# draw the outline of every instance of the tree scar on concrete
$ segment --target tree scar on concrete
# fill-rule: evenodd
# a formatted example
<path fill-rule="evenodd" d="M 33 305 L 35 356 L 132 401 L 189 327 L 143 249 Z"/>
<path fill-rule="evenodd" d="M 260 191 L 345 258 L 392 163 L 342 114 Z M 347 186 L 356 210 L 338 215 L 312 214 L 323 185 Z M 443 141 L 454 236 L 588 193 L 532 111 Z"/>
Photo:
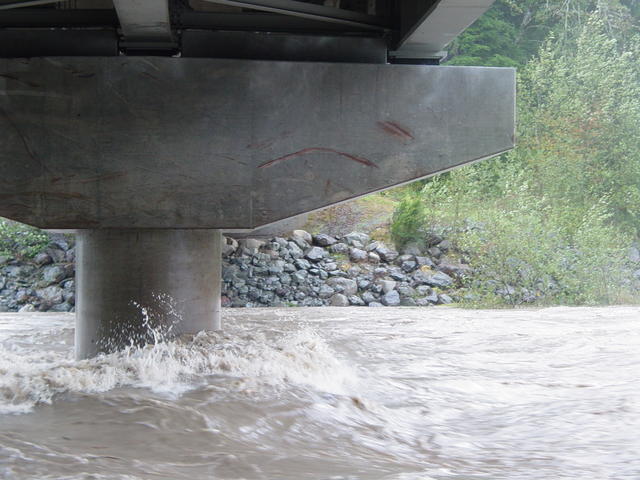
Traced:
<path fill-rule="evenodd" d="M 406 140 L 414 140 L 414 137 L 406 128 L 402 127 L 396 123 L 388 121 L 384 122 L 377 122 L 378 126 L 388 133 L 401 139 Z"/>
<path fill-rule="evenodd" d="M 284 161 L 300 156 L 312 153 L 332 153 L 369 167 L 378 168 L 378 165 L 371 161 L 348 153 L 337 151 L 337 150 L 325 147 L 311 147 L 279 157 L 261 164 L 256 168 L 267 168 Z"/>

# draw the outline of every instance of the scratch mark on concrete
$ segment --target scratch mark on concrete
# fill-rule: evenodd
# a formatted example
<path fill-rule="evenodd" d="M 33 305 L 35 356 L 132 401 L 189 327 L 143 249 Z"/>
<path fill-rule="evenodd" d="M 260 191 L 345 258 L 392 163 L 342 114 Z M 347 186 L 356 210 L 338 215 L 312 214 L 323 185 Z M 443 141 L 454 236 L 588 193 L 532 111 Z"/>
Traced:
<path fill-rule="evenodd" d="M 332 153 L 369 167 L 378 168 L 378 166 L 370 160 L 330 148 L 324 147 L 311 147 L 279 157 L 261 164 L 256 168 L 267 168 L 279 163 L 296 157 L 313 153 Z"/>
<path fill-rule="evenodd" d="M 53 192 L 46 192 L 27 191 L 23 192 L 8 194 L 0 194 L 0 199 L 8 199 L 16 197 L 27 196 L 32 196 L 36 197 L 41 196 L 62 199 L 86 199 L 90 198 L 85 195 L 79 193 Z"/>
<path fill-rule="evenodd" d="M 40 85 L 34 82 L 29 81 L 20 79 L 20 78 L 14 75 L 8 74 L 0 74 L 0 77 L 15 81 L 22 84 L 27 86 L 36 88 L 40 87 Z"/>
<path fill-rule="evenodd" d="M 378 122 L 378 126 L 388 133 L 401 139 L 406 140 L 414 140 L 414 136 L 405 128 L 394 122 L 387 121 L 385 122 Z"/>
<path fill-rule="evenodd" d="M 49 170 L 45 164 L 41 160 L 36 157 L 29 144 L 25 136 L 13 121 L 9 114 L 0 106 L 0 113 L 4 116 L 6 120 L 18 135 L 21 139 L 23 144 L 26 151 L 33 160 L 45 171 L 49 172 Z"/>
<path fill-rule="evenodd" d="M 82 179 L 76 181 L 83 184 L 97 182 L 114 179 L 126 176 L 128 174 L 125 172 L 117 172 L 113 173 L 107 174 L 92 176 L 94 177 L 89 177 Z"/>

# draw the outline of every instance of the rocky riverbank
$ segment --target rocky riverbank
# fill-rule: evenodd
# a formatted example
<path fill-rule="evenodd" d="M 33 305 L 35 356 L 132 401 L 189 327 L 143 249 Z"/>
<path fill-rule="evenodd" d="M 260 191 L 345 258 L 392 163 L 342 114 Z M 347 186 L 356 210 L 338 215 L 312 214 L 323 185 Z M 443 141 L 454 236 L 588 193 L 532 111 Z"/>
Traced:
<path fill-rule="evenodd" d="M 228 307 L 355 305 L 376 307 L 389 306 L 427 306 L 451 303 L 458 300 L 458 290 L 464 277 L 471 273 L 471 269 L 453 249 L 447 240 L 434 235 L 420 248 L 411 245 L 400 252 L 382 242 L 374 241 L 365 233 L 354 232 L 339 238 L 324 234 L 312 235 L 302 230 L 297 230 L 287 237 L 276 237 L 268 241 L 249 239 L 235 240 L 227 237 L 223 250 L 223 280 L 222 305 Z M 68 237 L 55 234 L 46 249 L 29 261 L 0 256 L 0 311 L 73 311 L 75 304 L 75 247 Z"/>

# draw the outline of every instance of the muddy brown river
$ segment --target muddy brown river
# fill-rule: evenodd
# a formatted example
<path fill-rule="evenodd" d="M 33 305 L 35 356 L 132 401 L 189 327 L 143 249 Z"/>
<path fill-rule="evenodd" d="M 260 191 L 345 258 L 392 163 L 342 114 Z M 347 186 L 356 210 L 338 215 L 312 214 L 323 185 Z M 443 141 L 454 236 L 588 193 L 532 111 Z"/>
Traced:
<path fill-rule="evenodd" d="M 376 308 L 260 309 L 225 311 L 225 333 L 206 333 L 84 361 L 73 360 L 73 316 L 69 314 L 0 314 L 0 479 L 186 479 L 477 480 L 640 479 L 640 307 L 566 308 L 535 310 L 465 310 L 445 308 Z"/>

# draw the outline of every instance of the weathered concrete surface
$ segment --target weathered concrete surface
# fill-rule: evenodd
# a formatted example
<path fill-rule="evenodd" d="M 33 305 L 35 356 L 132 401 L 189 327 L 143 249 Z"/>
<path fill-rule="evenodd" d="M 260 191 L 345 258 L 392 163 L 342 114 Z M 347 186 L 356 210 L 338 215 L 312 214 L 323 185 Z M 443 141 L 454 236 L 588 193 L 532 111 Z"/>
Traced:
<path fill-rule="evenodd" d="M 101 351 L 116 350 L 132 342 L 143 344 L 155 341 L 149 326 L 158 328 L 155 333 L 167 332 L 171 326 L 171 333 L 193 333 L 220 328 L 220 310 L 221 262 L 220 249 L 221 235 L 219 231 L 196 230 L 85 230 L 77 233 L 77 291 L 75 345 L 77 358 L 88 358 Z"/>
<path fill-rule="evenodd" d="M 384 65 L 333 64 L 143 57 L 0 59 L 0 215 L 45 228 L 197 228 L 250 229 L 509 150 L 514 144 L 514 72 L 510 69 Z"/>

